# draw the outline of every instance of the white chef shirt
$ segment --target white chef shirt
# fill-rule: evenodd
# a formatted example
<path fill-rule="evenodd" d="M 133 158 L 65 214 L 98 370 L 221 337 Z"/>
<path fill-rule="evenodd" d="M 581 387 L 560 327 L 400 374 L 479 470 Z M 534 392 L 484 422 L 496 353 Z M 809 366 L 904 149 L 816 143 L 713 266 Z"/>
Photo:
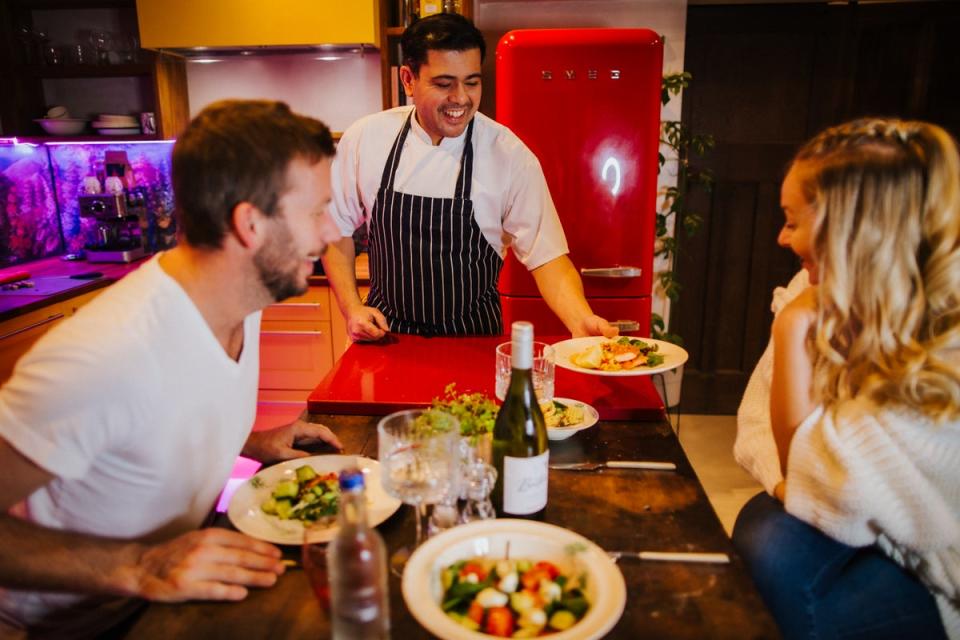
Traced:
<path fill-rule="evenodd" d="M 487 243 L 503 257 L 509 246 L 528 269 L 534 269 L 568 252 L 566 240 L 539 161 L 526 145 L 506 127 L 477 112 L 473 134 L 474 156 L 471 197 L 476 221 Z M 388 155 L 396 137 L 413 107 L 405 106 L 366 116 L 351 125 L 341 138 L 332 167 L 333 197 L 330 212 L 344 237 L 349 236 L 364 223 L 368 225 Z M 395 177 L 394 189 L 401 192 L 428 197 L 453 198 L 467 131 L 457 138 L 443 138 L 436 147 L 414 116 L 404 145 Z"/>

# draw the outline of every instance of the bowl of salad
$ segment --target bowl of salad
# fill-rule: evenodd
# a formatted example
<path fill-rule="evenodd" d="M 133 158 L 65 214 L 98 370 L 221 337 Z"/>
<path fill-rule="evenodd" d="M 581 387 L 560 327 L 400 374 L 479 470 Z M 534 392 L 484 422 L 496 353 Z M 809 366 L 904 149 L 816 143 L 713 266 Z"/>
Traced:
<path fill-rule="evenodd" d="M 450 529 L 432 538 L 418 548 L 407 563 L 402 579 L 402 593 L 407 606 L 418 622 L 434 635 L 445 640 L 478 640 L 494 637 L 530 638 L 544 636 L 556 640 L 586 640 L 603 637 L 620 619 L 626 600 L 626 586 L 620 570 L 599 546 L 575 532 L 551 524 L 517 519 L 495 519 L 475 522 Z"/>

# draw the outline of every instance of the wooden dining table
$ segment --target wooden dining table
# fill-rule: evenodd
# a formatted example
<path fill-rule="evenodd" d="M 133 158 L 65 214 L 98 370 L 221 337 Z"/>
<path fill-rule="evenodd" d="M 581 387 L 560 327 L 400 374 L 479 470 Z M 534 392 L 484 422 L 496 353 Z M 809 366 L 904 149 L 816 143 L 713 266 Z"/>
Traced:
<path fill-rule="evenodd" d="M 617 562 L 627 584 L 627 602 L 622 616 L 606 637 L 619 639 L 660 638 L 731 638 L 742 639 L 779 637 L 778 630 L 711 506 L 667 419 L 640 421 L 603 421 L 563 441 L 550 442 L 550 462 L 634 460 L 666 461 L 676 463 L 676 471 L 609 469 L 593 471 L 550 471 L 546 521 L 573 530 L 608 550 L 651 551 L 723 552 L 730 556 L 729 564 L 705 564 L 622 559 Z M 318 605 L 304 571 L 292 567 L 270 588 L 252 590 L 245 601 L 226 603 L 149 604 L 124 637 L 140 640 L 179 638 L 231 639 L 317 639 L 330 637 L 330 616 Z M 326 424 L 337 433 L 348 453 L 377 458 L 376 416 L 306 414 L 309 420 Z M 399 577 L 392 576 L 389 583 L 392 637 L 407 640 L 433 637 L 411 615 L 402 597 Z M 414 508 L 405 505 L 379 526 L 390 553 L 414 540 Z M 289 547 L 283 551 L 291 559 L 299 559 L 299 548 Z M 217 525 L 231 526 L 222 515 Z"/>

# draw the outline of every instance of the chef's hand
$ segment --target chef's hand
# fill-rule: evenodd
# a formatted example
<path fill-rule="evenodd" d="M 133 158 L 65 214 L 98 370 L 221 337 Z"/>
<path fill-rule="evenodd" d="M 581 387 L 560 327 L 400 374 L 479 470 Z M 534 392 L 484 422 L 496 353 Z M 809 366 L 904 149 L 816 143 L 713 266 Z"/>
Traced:
<path fill-rule="evenodd" d="M 612 325 L 605 319 L 594 314 L 584 318 L 582 322 L 580 331 L 573 333 L 573 337 L 596 336 L 603 336 L 607 338 L 611 338 L 617 336 L 619 332 L 618 328 Z"/>
<path fill-rule="evenodd" d="M 381 311 L 373 307 L 365 306 L 356 306 L 347 313 L 346 320 L 348 337 L 354 341 L 374 341 L 383 338 L 389 330 L 389 326 Z"/>
<path fill-rule="evenodd" d="M 290 459 L 306 457 L 313 454 L 295 447 L 299 446 L 308 446 L 322 441 L 342 451 L 342 444 L 333 432 L 327 427 L 320 424 L 307 422 L 299 419 L 290 424 L 272 429 L 251 432 L 242 450 L 242 455 L 258 460 L 264 463 L 272 463 Z"/>
<path fill-rule="evenodd" d="M 135 595 L 152 601 L 169 602 L 182 602 L 188 600 L 241 600 L 246 597 L 249 587 L 271 587 L 284 571 L 280 550 L 275 546 L 226 529 L 215 527 L 186 533 L 166 542 L 151 546 L 137 546 L 132 589 Z"/>

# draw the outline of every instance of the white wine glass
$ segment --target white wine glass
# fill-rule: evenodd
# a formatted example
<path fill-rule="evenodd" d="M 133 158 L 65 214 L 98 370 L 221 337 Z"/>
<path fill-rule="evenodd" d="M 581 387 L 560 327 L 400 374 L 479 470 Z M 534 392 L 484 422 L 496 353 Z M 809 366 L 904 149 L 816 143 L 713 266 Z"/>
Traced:
<path fill-rule="evenodd" d="M 427 409 L 414 409 L 397 412 L 384 417 L 378 424 L 378 454 L 383 488 L 388 494 L 416 508 L 416 532 L 414 549 L 424 541 L 426 506 L 438 502 L 451 490 L 459 470 L 459 421 L 449 414 Z M 391 566 L 395 573 L 400 573 L 412 550 L 404 548 L 397 551 L 391 558 Z"/>

